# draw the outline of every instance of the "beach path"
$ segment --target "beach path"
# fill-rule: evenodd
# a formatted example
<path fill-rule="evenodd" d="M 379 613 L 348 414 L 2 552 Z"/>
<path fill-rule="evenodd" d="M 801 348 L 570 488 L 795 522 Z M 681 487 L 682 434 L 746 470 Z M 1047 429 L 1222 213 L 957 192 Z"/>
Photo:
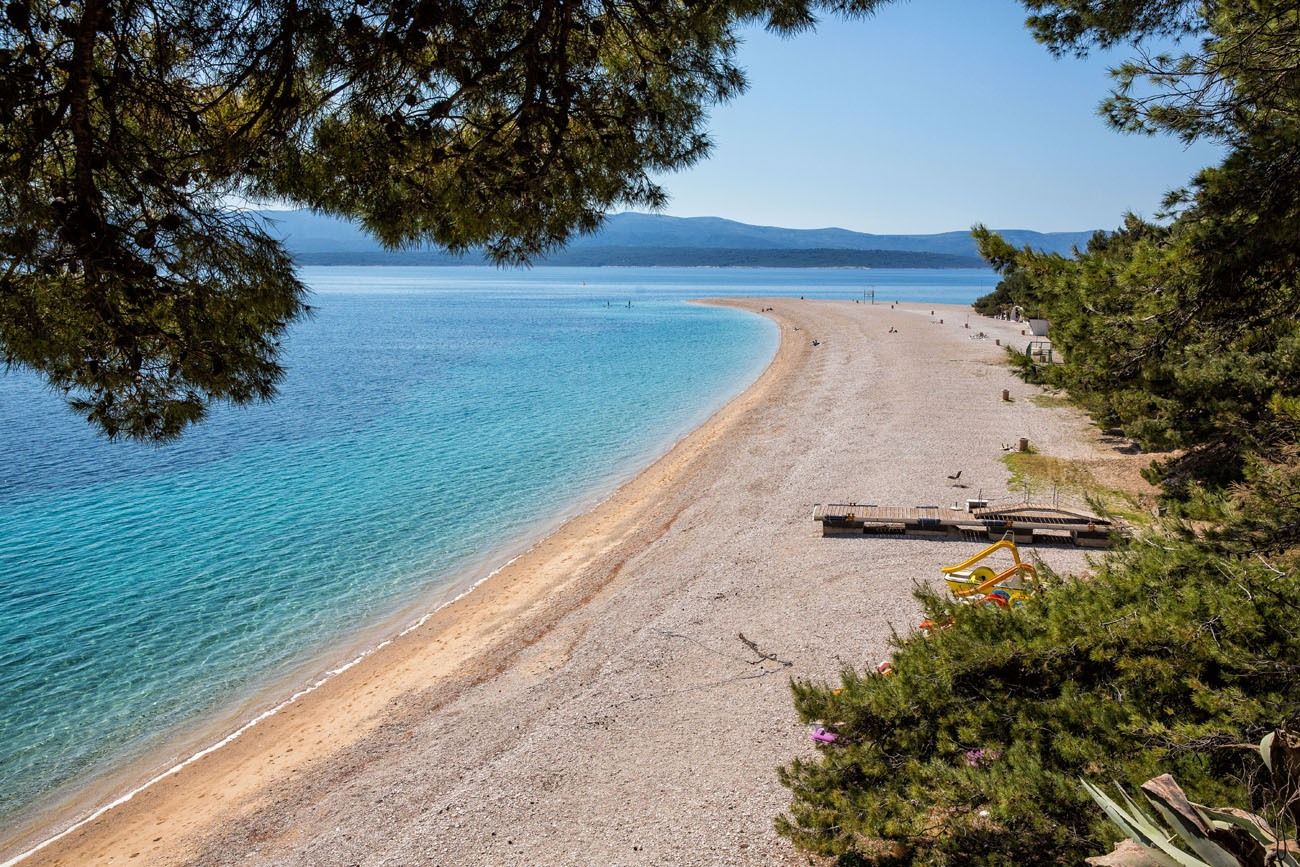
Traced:
<path fill-rule="evenodd" d="M 777 299 L 720 302 L 756 311 L 767 307 L 783 333 L 777 356 L 758 382 L 594 510 L 573 519 L 465 598 L 238 739 L 33 855 L 25 864 L 384 865 L 770 865 L 808 862 L 771 829 L 790 797 L 776 780 L 775 767 L 814 749 L 791 709 L 789 677 L 834 678 L 843 667 L 872 668 L 888 655 L 890 629 L 907 631 L 919 620 L 913 582 L 940 583 L 938 569 L 978 551 L 975 543 L 897 538 L 822 538 L 810 515 L 814 503 L 855 501 L 908 506 L 1008 495 L 1001 446 L 1026 436 L 1043 454 L 1092 459 L 1100 448 L 1082 414 L 1028 399 L 1039 390 L 1015 380 L 993 338 L 1024 344 L 1019 326 L 976 317 L 964 308 Z M 1038 553 L 1059 572 L 1086 569 L 1084 552 L 1053 547 Z M 484 514 L 509 533 L 511 516 Z"/>

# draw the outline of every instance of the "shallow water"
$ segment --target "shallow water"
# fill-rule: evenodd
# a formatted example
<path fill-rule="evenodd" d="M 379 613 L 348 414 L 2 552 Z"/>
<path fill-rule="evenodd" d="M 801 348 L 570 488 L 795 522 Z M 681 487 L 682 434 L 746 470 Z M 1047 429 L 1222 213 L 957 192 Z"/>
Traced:
<path fill-rule="evenodd" d="M 990 289 L 997 278 L 988 271 L 806 271 L 750 269 L 541 269 L 521 273 L 467 268 L 305 268 L 315 316 L 295 326 L 286 346 L 287 377 L 274 404 L 221 410 L 177 444 L 163 448 L 104 443 L 31 375 L 0 374 L 0 734 L 0 822 L 32 808 L 66 787 L 115 767 L 337 644 L 339 640 L 423 598 L 547 518 L 600 496 L 752 381 L 776 349 L 776 330 L 768 321 L 740 311 L 686 304 L 692 296 L 757 295 L 858 298 L 873 286 L 880 299 L 965 303 Z"/>

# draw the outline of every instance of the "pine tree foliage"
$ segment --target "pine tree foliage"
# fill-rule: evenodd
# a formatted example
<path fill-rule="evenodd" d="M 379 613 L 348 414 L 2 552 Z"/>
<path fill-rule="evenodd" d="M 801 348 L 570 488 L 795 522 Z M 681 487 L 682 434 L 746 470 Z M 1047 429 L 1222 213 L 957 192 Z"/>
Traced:
<path fill-rule="evenodd" d="M 801 719 L 829 723 L 840 737 L 814 760 L 797 759 L 780 772 L 795 801 L 777 827 L 805 850 L 839 857 L 839 863 L 946 865 L 1079 864 L 1084 856 L 1107 850 L 1115 834 L 1078 785 L 1079 776 L 1136 786 L 1152 776 L 1170 772 L 1200 802 L 1250 803 L 1243 776 L 1257 761 L 1237 746 L 1300 714 L 1300 576 L 1252 558 L 1219 558 L 1190 541 L 1141 544 L 1109 560 L 1094 578 L 1059 580 L 1047 594 L 1015 610 L 955 605 L 928 592 L 920 595 L 930 617 L 956 616 L 956 625 L 926 638 L 918 635 L 897 639 L 892 676 L 845 671 L 838 695 L 826 685 L 799 681 L 793 689 Z"/>
<path fill-rule="evenodd" d="M 958 607 L 928 592 L 919 595 L 932 619 L 955 616 L 955 626 L 928 637 L 898 637 L 892 676 L 845 671 L 840 692 L 809 681 L 794 684 L 796 706 L 804 719 L 829 724 L 840 737 L 815 759 L 797 759 L 780 772 L 794 799 L 777 828 L 807 850 L 837 857 L 840 864 L 992 865 L 1071 864 L 1108 849 L 1116 835 L 1077 785 L 1079 776 L 1136 787 L 1147 778 L 1172 773 L 1197 801 L 1250 805 L 1254 739 L 1300 716 L 1300 79 L 1300 9 L 1278 0 L 1024 0 L 1034 34 L 1054 53 L 1069 54 L 1155 36 L 1179 36 L 1187 48 L 1180 56 L 1145 56 L 1121 66 L 1103 114 L 1120 130 L 1219 140 L 1228 155 L 1168 199 L 1170 222 L 1154 224 L 1129 215 L 1115 232 L 1098 234 L 1073 258 L 1015 249 L 980 226 L 974 233 L 984 256 L 1003 276 L 998 288 L 976 306 L 989 313 L 1014 305 L 1051 320 L 1051 337 L 1067 361 L 1033 373 L 1063 387 L 1107 425 L 1118 425 L 1145 445 L 1181 452 L 1152 473 L 1170 493 L 1215 519 L 1195 530 L 1176 522 L 1105 557 L 1089 579 L 1059 580 L 1036 600 L 1013 610 Z"/>
<path fill-rule="evenodd" d="M 1071 259 L 1024 250 L 1018 253 L 1003 284 L 1012 288 L 1008 299 L 1050 319 L 1052 342 L 1063 351 L 1067 364 L 1038 372 L 1057 386 L 1066 387 L 1107 427 L 1118 426 L 1145 447 L 1154 450 L 1183 449 L 1185 453 L 1160 468 L 1159 477 L 1177 491 L 1193 483 L 1224 483 L 1240 480 L 1251 455 L 1280 461 L 1287 446 L 1300 438 L 1300 290 L 1295 277 L 1244 262 L 1233 279 L 1207 273 L 1223 265 L 1223 257 L 1198 252 L 1194 246 L 1209 227 L 1199 211 L 1165 228 L 1130 217 L 1116 232 L 1095 237 L 1077 259 Z"/>
<path fill-rule="evenodd" d="M 1069 362 L 1050 374 L 1091 408 L 1104 424 L 1121 426 L 1148 448 L 1187 450 L 1187 454 L 1161 469 L 1162 476 L 1177 490 L 1194 483 L 1239 480 L 1253 454 L 1275 462 L 1300 436 L 1300 214 L 1300 18 L 1294 3 L 1273 1 L 1204 3 L 1074 1 L 1026 4 L 1040 12 L 1029 23 L 1053 51 L 1081 50 L 1093 42 L 1106 44 L 1124 34 L 1181 33 L 1196 45 L 1180 55 L 1145 55 L 1116 69 L 1117 88 L 1103 109 L 1116 129 L 1218 141 L 1228 149 L 1223 163 L 1197 174 L 1189 189 L 1172 193 L 1167 203 L 1174 221 L 1160 226 L 1128 216 L 1117 232 L 1096 236 L 1074 260 L 1011 249 L 980 226 L 975 229 L 983 254 L 1005 275 L 1000 288 L 977 305 L 987 311 L 1009 303 L 1030 307 L 1052 320 L 1052 336 Z"/>
<path fill-rule="evenodd" d="M 388 246 L 429 243 L 457 251 L 479 245 L 500 262 L 521 262 L 595 226 L 614 204 L 658 207 L 665 199 L 651 174 L 689 165 L 707 154 L 706 111 L 744 90 L 744 76 L 734 61 L 738 28 L 757 22 L 787 34 L 812 26 L 816 13 L 868 14 L 882 0 L 593 0 L 523 3 L 512 0 L 164 0 L 7 0 L 0 22 L 0 359 L 40 371 L 109 436 L 168 439 L 202 416 L 213 401 L 245 402 L 270 396 L 281 373 L 276 349 L 284 330 L 304 312 L 303 291 L 283 250 L 255 223 L 227 209 L 232 198 L 273 200 L 358 219 Z"/>

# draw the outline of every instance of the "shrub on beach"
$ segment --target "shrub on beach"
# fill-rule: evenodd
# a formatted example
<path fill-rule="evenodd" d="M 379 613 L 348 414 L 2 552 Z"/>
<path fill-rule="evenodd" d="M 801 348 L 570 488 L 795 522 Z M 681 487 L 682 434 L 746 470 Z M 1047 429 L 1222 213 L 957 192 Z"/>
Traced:
<path fill-rule="evenodd" d="M 1222 557 L 1194 541 L 1164 541 L 1139 544 L 1110 556 L 1093 579 L 1058 579 L 1035 601 L 1013 611 L 959 606 L 926 590 L 918 594 L 932 620 L 955 615 L 955 626 L 929 636 L 897 637 L 892 676 L 845 671 L 840 690 L 807 681 L 793 684 L 797 708 L 804 721 L 823 721 L 840 735 L 814 759 L 796 759 L 779 772 L 794 796 L 789 812 L 777 820 L 777 829 L 805 850 L 838 857 L 839 864 L 1077 864 L 1086 856 L 1106 851 L 1118 835 L 1080 787 L 1079 777 L 1131 786 L 1163 773 L 1172 773 L 1195 801 L 1248 804 L 1242 773 L 1259 762 L 1243 747 L 1300 711 L 1300 578 L 1255 558 Z"/>
<path fill-rule="evenodd" d="M 1300 90 L 1276 85 L 1300 63 L 1300 20 L 1285 0 L 1215 3 L 1024 0 L 1031 32 L 1058 55 L 1158 37 L 1191 37 L 1197 48 L 1140 56 L 1114 69 L 1116 85 L 1102 112 L 1114 128 L 1224 144 L 1225 159 L 1168 196 L 1159 222 L 1128 215 L 1114 233 L 1098 233 L 1072 257 L 1016 249 L 981 226 L 973 231 L 982 254 L 1003 279 L 976 307 L 992 313 L 1014 305 L 1051 321 L 1051 340 L 1066 362 L 1037 368 L 1021 360 L 1022 373 L 1064 389 L 1106 427 L 1118 427 L 1143 448 L 1177 452 L 1147 473 L 1163 486 L 1173 512 L 1198 519 L 1197 533 L 1179 527 L 1106 556 L 1091 580 L 1064 580 L 1029 604 L 1012 611 L 960 609 L 930 593 L 921 597 L 932 619 L 955 614 L 956 625 L 930 638 L 899 638 L 892 677 L 846 672 L 840 692 L 807 681 L 793 685 L 799 713 L 833 728 L 839 737 L 814 760 L 796 760 L 781 771 L 794 801 L 777 828 L 805 849 L 839 857 L 841 863 L 980 864 L 1073 864 L 1108 849 L 1115 835 L 1078 780 L 1115 781 L 1132 790 L 1148 778 L 1171 773 L 1195 801 L 1251 806 L 1245 784 L 1257 739 L 1300 712 L 1300 232 Z"/>

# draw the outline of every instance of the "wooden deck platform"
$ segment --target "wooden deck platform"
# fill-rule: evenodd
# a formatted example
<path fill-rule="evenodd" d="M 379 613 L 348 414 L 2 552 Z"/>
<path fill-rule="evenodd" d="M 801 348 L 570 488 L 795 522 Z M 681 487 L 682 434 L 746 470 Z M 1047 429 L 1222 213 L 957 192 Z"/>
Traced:
<path fill-rule="evenodd" d="M 926 505 L 911 507 L 882 506 L 876 504 L 839 503 L 814 506 L 813 518 L 821 523 L 824 536 L 863 535 L 902 535 L 938 538 L 958 538 L 973 541 L 996 541 L 1009 532 L 1016 544 L 1060 543 L 1094 547 L 1109 547 L 1113 534 L 1121 530 L 1110 520 L 1084 512 L 1045 504 L 1023 503 L 1014 505 L 979 508 L 969 511 Z"/>

